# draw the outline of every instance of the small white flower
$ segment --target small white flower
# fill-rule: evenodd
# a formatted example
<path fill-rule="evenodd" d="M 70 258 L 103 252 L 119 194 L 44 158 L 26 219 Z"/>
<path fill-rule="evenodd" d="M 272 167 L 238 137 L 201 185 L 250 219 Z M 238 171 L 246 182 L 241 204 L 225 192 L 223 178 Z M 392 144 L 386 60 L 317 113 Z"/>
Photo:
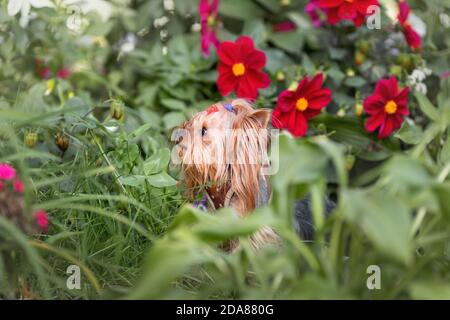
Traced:
<path fill-rule="evenodd" d="M 163 3 L 164 9 L 167 11 L 173 11 L 175 7 L 175 4 L 173 0 L 164 0 Z"/>
<path fill-rule="evenodd" d="M 450 19 L 449 15 L 445 13 L 441 13 L 439 16 L 441 24 L 446 28 L 449 28 L 450 26 Z"/>
<path fill-rule="evenodd" d="M 122 41 L 120 48 L 120 51 L 123 53 L 129 53 L 133 51 L 134 51 L 137 41 L 137 40 L 136 36 L 132 33 L 128 33 Z"/>
<path fill-rule="evenodd" d="M 196 33 L 201 31 L 201 27 L 200 23 L 195 23 L 191 26 L 191 30 L 194 32 L 196 32 Z"/>
<path fill-rule="evenodd" d="M 107 1 L 103 0 L 63 0 L 63 3 L 68 6 L 75 5 L 80 7 L 82 13 L 93 12 L 97 13 L 104 23 L 111 17 L 114 8 L 112 4 Z"/>
<path fill-rule="evenodd" d="M 419 83 L 415 85 L 415 90 L 425 95 L 427 94 L 427 88 L 425 84 L 423 83 Z"/>
<path fill-rule="evenodd" d="M 53 3 L 49 0 L 9 0 L 7 10 L 8 16 L 15 16 L 20 12 L 21 16 L 20 20 L 20 24 L 24 29 L 28 25 L 30 17 L 30 13 L 31 7 L 38 8 L 49 7 L 53 7 Z"/>
<path fill-rule="evenodd" d="M 423 73 L 424 72 L 426 76 L 430 76 L 432 74 L 432 70 L 428 68 L 424 67 L 423 69 Z"/>
<path fill-rule="evenodd" d="M 167 39 L 169 33 L 168 32 L 165 28 L 164 30 L 161 30 L 160 33 L 160 39 L 163 41 Z"/>
<path fill-rule="evenodd" d="M 153 24 L 155 28 L 160 28 L 167 24 L 169 22 L 169 18 L 165 16 L 163 16 L 154 20 Z"/>
<path fill-rule="evenodd" d="M 421 70 L 417 69 L 415 69 L 412 74 L 411 76 L 417 80 L 417 82 L 421 82 L 424 81 L 426 77 L 425 73 Z"/>

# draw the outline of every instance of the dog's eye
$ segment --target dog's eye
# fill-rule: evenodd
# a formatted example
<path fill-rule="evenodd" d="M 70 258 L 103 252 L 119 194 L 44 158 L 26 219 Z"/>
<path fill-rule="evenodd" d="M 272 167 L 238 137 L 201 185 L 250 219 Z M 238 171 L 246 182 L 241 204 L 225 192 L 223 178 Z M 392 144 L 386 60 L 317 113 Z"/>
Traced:
<path fill-rule="evenodd" d="M 205 136 L 207 132 L 207 129 L 204 127 L 203 127 L 201 132 L 202 136 Z"/>

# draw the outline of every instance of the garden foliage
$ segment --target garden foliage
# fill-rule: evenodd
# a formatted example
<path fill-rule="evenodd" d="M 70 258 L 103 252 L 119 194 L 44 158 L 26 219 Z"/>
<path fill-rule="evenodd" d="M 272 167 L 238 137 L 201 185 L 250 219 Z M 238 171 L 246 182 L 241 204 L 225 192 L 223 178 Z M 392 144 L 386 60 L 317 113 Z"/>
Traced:
<path fill-rule="evenodd" d="M 276 0 L 220 0 L 215 8 L 201 6 L 197 0 L 67 1 L 62 0 L 0 1 L 0 162 L 16 169 L 23 190 L 10 178 L 0 178 L 0 298 L 234 298 L 341 299 L 450 298 L 450 16 L 450 0 L 409 0 L 410 12 L 396 0 L 379 0 L 380 28 L 374 28 L 360 11 L 347 19 L 339 18 L 334 7 L 322 9 L 313 6 L 334 1 Z M 270 206 L 259 208 L 246 219 L 238 219 L 226 208 L 210 216 L 188 204 L 183 197 L 178 168 L 170 163 L 172 129 L 216 101 L 238 96 L 254 99 L 254 106 L 275 109 L 279 122 L 272 125 L 283 129 L 277 141 L 279 156 L 271 159 L 280 171 L 271 177 L 272 195 Z M 292 229 L 293 202 L 309 193 L 312 197 L 314 222 L 318 230 L 312 243 L 300 241 Z M 229 75 L 241 76 L 245 70 L 226 59 L 226 46 L 238 46 L 239 36 L 247 36 L 253 44 L 253 53 L 251 88 L 240 87 Z M 274 227 L 283 238 L 283 246 L 252 251 L 245 238 L 266 224 Z M 367 289 L 367 268 L 374 264 L 381 268 L 381 290 Z M 79 265 L 81 272 L 81 289 L 70 290 L 66 284 L 69 265 Z M 217 248 L 222 241 L 241 236 L 242 246 L 230 255 Z M 337 208 L 328 220 L 323 218 L 322 196 L 326 195 L 336 200 Z M 306 113 L 308 105 L 301 98 L 313 99 L 321 95 L 315 111 Z M 321 78 L 324 82 L 313 88 L 309 81 Z M 2 196 L 2 192 L 15 193 L 15 197 Z M 5 214 L 13 209 L 21 215 Z"/>

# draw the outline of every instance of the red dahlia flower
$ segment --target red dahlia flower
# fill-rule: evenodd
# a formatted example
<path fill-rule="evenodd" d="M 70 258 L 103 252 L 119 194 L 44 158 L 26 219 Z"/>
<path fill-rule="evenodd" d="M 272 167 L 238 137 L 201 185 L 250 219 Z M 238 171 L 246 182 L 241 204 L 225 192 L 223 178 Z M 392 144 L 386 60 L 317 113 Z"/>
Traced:
<path fill-rule="evenodd" d="M 210 54 L 209 48 L 211 44 L 217 49 L 220 43 L 215 31 L 218 23 L 218 12 L 219 0 L 212 0 L 211 5 L 208 0 L 200 0 L 199 5 L 199 10 L 201 25 L 201 49 L 204 56 L 208 57 Z"/>
<path fill-rule="evenodd" d="M 408 104 L 408 100 L 409 88 L 407 87 L 399 91 L 398 84 L 396 77 L 392 76 L 388 79 L 379 80 L 373 94 L 364 100 L 364 109 L 370 116 L 365 125 L 367 131 L 372 132 L 379 128 L 378 137 L 380 139 L 386 138 L 394 131 L 400 128 L 404 120 L 404 116 L 409 115 Z"/>
<path fill-rule="evenodd" d="M 360 26 L 364 23 L 366 15 L 369 15 L 368 8 L 373 5 L 378 5 L 378 0 L 318 0 L 318 6 L 327 14 L 328 22 L 331 24 L 335 24 L 343 20 L 352 20 L 355 26 Z"/>
<path fill-rule="evenodd" d="M 267 88 L 270 84 L 270 77 L 261 70 L 266 65 L 266 56 L 263 51 L 255 49 L 253 41 L 250 37 L 245 36 L 241 36 L 234 42 L 224 41 L 220 46 L 218 50 L 219 63 L 218 66 L 218 76 L 217 85 L 223 97 L 235 90 L 238 97 L 243 98 L 256 99 L 259 88 Z"/>
<path fill-rule="evenodd" d="M 272 120 L 272 124 L 275 128 L 286 129 L 296 137 L 300 137 L 306 134 L 308 126 L 308 119 L 312 118 L 320 113 L 322 109 L 326 107 L 331 102 L 332 91 L 327 88 L 322 88 L 323 82 L 323 74 L 319 74 L 310 80 L 307 76 L 302 80 L 295 91 L 285 90 L 279 95 L 276 106 L 273 112 Z"/>
<path fill-rule="evenodd" d="M 416 49 L 420 48 L 421 44 L 421 38 L 419 34 L 413 29 L 408 20 L 410 12 L 410 7 L 406 1 L 399 1 L 399 13 L 397 18 L 401 26 L 403 33 L 408 44 L 411 48 Z"/>

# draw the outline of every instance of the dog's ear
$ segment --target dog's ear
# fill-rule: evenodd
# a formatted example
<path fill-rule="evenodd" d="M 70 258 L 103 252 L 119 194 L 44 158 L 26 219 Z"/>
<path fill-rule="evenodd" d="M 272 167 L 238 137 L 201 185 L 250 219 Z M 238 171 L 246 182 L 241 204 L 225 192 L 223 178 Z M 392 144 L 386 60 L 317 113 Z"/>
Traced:
<path fill-rule="evenodd" d="M 253 118 L 258 121 L 259 125 L 260 123 L 261 128 L 267 128 L 269 121 L 270 121 L 271 113 L 269 109 L 257 109 L 259 110 L 255 110 L 251 116 Z"/>

